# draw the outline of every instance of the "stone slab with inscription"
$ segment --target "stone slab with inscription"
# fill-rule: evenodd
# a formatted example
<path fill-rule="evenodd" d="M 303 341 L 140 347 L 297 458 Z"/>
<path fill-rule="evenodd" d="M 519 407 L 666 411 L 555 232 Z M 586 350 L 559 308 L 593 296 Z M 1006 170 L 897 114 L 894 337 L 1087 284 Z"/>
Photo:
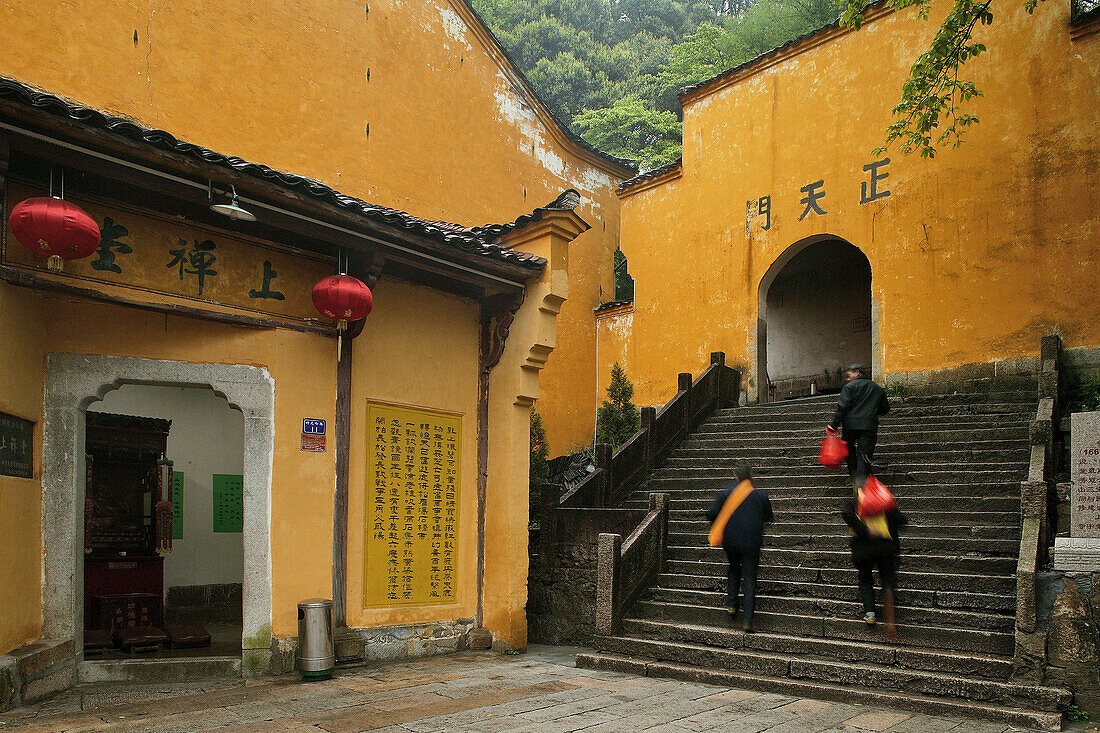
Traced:
<path fill-rule="evenodd" d="M 1075 538 L 1100 538 L 1100 411 L 1074 413 L 1071 417 L 1071 436 L 1070 457 L 1072 486 L 1071 491 L 1071 535 Z"/>
<path fill-rule="evenodd" d="M 1055 539 L 1054 558 L 1055 569 L 1070 572 L 1088 572 L 1100 570 L 1100 411 L 1073 413 L 1071 417 L 1070 460 L 1071 475 L 1070 492 L 1070 518 L 1071 538 L 1060 537 Z"/>

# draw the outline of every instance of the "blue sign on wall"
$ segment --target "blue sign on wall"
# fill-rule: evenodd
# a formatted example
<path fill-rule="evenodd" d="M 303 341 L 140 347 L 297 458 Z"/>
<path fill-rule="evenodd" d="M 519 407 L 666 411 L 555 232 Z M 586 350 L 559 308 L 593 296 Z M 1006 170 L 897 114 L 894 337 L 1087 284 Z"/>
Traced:
<path fill-rule="evenodd" d="M 304 418 L 302 432 L 306 435 L 326 435 L 326 421 L 322 419 L 310 418 Z"/>

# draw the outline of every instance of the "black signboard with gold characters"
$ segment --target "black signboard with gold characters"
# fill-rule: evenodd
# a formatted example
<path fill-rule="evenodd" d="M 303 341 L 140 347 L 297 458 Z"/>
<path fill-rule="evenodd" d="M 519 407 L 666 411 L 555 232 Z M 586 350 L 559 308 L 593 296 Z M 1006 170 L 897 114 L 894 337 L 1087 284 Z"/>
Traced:
<path fill-rule="evenodd" d="M 66 262 L 62 273 L 49 272 L 45 258 L 19 245 L 3 220 L 3 265 L 51 278 L 55 277 L 114 294 L 114 287 L 140 292 L 143 299 L 160 302 L 191 301 L 184 304 L 227 308 L 301 324 L 322 325 L 310 298 L 313 284 L 334 272 L 334 259 L 141 209 L 88 196 L 68 196 L 91 215 L 101 230 L 100 246 L 90 258 Z M 47 195 L 45 191 L 11 180 L 7 193 L 7 206 L 31 197 Z"/>
<path fill-rule="evenodd" d="M 22 478 L 31 478 L 33 474 L 33 442 L 34 422 L 4 413 L 0 413 L 0 475 L 4 475 Z"/>

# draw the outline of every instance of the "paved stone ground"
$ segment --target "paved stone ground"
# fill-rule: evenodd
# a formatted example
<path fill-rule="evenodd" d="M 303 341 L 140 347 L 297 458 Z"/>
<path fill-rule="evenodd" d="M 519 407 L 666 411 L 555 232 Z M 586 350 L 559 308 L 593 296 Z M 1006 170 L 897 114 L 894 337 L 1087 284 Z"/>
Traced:
<path fill-rule="evenodd" d="M 719 730 L 737 733 L 857 733 L 887 731 L 894 733 L 999 733 L 1024 730 L 1001 724 L 937 717 L 712 686 L 575 668 L 571 657 L 578 649 L 532 646 L 527 654 L 510 656 L 487 653 L 466 653 L 343 670 L 332 680 L 305 684 L 292 676 L 254 680 L 231 680 L 163 685 L 86 685 L 39 703 L 0 715 L 0 731 L 154 731 L 170 733 L 214 730 L 237 733 L 327 732 L 434 733 L 441 731 L 571 733 L 633 733 L 643 731 L 686 733 Z"/>

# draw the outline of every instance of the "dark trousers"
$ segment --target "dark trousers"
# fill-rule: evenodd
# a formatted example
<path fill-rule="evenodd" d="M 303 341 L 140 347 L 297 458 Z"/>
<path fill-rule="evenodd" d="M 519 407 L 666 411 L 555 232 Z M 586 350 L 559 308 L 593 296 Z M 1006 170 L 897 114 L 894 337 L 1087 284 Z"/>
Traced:
<path fill-rule="evenodd" d="M 873 456 L 877 442 L 877 430 L 858 430 L 846 428 L 843 432 L 843 438 L 848 444 L 849 451 L 847 460 L 850 477 L 854 479 L 863 479 L 871 473 Z"/>
<path fill-rule="evenodd" d="M 742 605 L 744 622 L 750 624 L 753 620 L 756 581 L 759 562 L 760 548 L 744 549 L 726 545 L 724 548 L 729 561 L 728 584 L 728 607 L 738 607 L 738 596 L 743 580 L 744 601 Z"/>
<path fill-rule="evenodd" d="M 888 591 L 893 592 L 896 588 L 897 554 L 891 551 L 876 553 L 861 553 L 853 556 L 853 561 L 858 571 L 858 578 L 860 594 L 865 613 L 875 611 L 875 592 L 873 570 L 877 567 L 879 574 L 879 579 L 884 592 Z"/>

